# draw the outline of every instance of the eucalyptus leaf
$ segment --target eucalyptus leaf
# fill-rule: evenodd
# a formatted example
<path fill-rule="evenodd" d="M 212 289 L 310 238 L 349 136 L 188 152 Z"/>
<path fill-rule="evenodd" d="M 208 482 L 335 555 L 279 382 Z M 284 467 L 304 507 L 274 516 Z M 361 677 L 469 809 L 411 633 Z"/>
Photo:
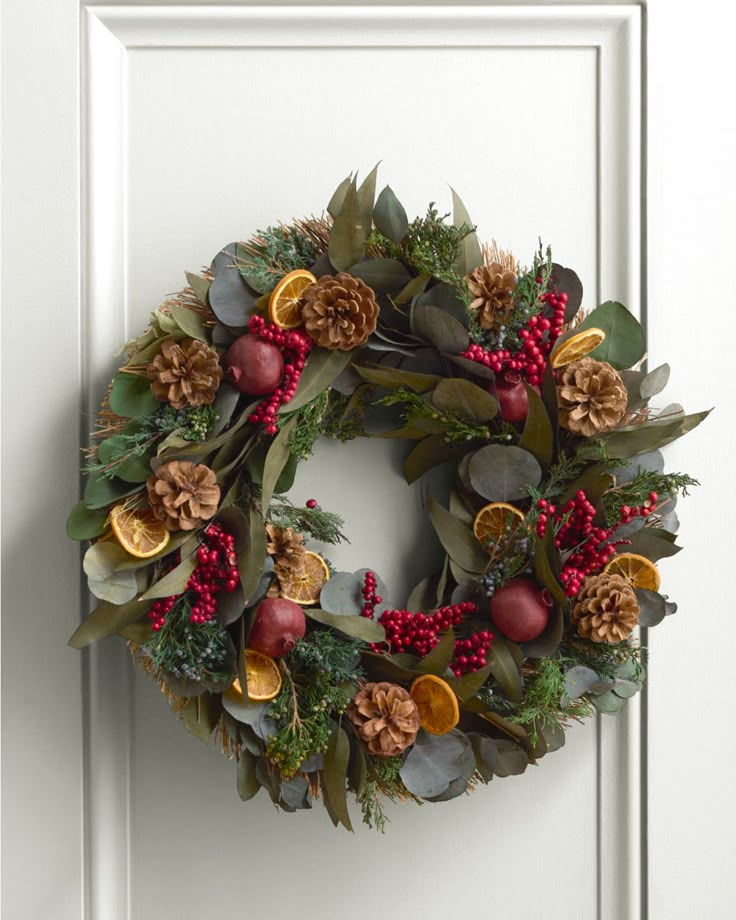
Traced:
<path fill-rule="evenodd" d="M 511 501 L 528 497 L 527 486 L 537 487 L 542 479 L 542 470 L 538 461 L 530 452 L 519 447 L 492 444 L 481 448 L 472 455 L 468 469 L 470 479 L 473 489 L 481 496 L 491 501 Z"/>
<path fill-rule="evenodd" d="M 209 304 L 208 294 L 211 284 L 210 280 L 201 276 L 187 272 L 186 275 L 187 282 L 195 295 L 203 305 L 208 306 Z"/>
<path fill-rule="evenodd" d="M 420 581 L 412 590 L 406 602 L 406 609 L 417 612 L 427 613 L 436 608 L 436 592 L 438 579 L 437 575 L 430 575 Z"/>
<path fill-rule="evenodd" d="M 577 700 L 594 687 L 600 682 L 600 677 L 593 669 L 583 666 L 575 666 L 565 671 L 564 676 L 564 684 L 565 692 L 563 698 L 559 704 L 563 707 L 568 706 L 570 701 Z"/>
<path fill-rule="evenodd" d="M 519 647 L 500 635 L 496 635 L 489 651 L 489 661 L 491 673 L 507 697 L 513 702 L 520 702 L 522 695 L 522 680 L 521 667 L 523 656 Z"/>
<path fill-rule="evenodd" d="M 372 225 L 375 197 L 375 193 L 377 174 L 380 163 L 378 162 L 357 189 L 357 193 L 361 219 L 367 236 L 370 232 Z"/>
<path fill-rule="evenodd" d="M 169 308 L 172 316 L 181 330 L 188 336 L 199 341 L 207 342 L 206 328 L 202 316 L 194 311 L 173 302 Z"/>
<path fill-rule="evenodd" d="M 634 316 L 619 302 L 609 301 L 602 304 L 591 312 L 579 327 L 579 332 L 591 328 L 600 328 L 606 335 L 604 341 L 588 355 L 595 360 L 607 362 L 617 369 L 627 369 L 638 363 L 645 354 L 645 342 L 643 330 Z"/>
<path fill-rule="evenodd" d="M 639 616 L 639 624 L 641 627 L 650 628 L 655 626 L 662 622 L 667 614 L 666 601 L 662 595 L 654 591 L 638 588 L 635 592 L 640 611 Z"/>
<path fill-rule="evenodd" d="M 408 218 L 405 210 L 390 187 L 386 186 L 379 195 L 373 211 L 373 220 L 376 227 L 383 235 L 397 244 L 401 242 L 406 235 L 408 228 Z"/>
<path fill-rule="evenodd" d="M 355 179 L 348 186 L 339 211 L 335 215 L 329 238 L 328 253 L 331 264 L 339 271 L 346 271 L 364 258 L 369 230 L 366 226 L 361 213 L 361 208 Z"/>
<path fill-rule="evenodd" d="M 352 174 L 343 179 L 340 183 L 333 194 L 327 206 L 327 211 L 334 219 L 342 208 L 344 203 L 347 192 L 351 185 L 353 180 Z"/>
<path fill-rule="evenodd" d="M 353 265 L 350 269 L 351 275 L 362 280 L 375 291 L 385 293 L 398 292 L 408 284 L 412 277 L 406 267 L 396 259 L 384 258 L 374 258 Z"/>
<path fill-rule="evenodd" d="M 599 695 L 592 696 L 591 701 L 598 711 L 611 714 L 620 712 L 624 707 L 626 703 L 625 699 L 619 696 L 611 690 Z"/>
<path fill-rule="evenodd" d="M 482 264 L 482 256 L 480 244 L 474 228 L 472 233 L 465 237 L 461 243 L 455 267 L 456 270 L 461 277 L 465 277 Z M 453 204 L 453 225 L 458 228 L 464 226 L 475 227 L 464 204 L 455 190 L 451 188 Z"/>
<path fill-rule="evenodd" d="M 351 352 L 314 347 L 310 353 L 300 378 L 294 398 L 290 402 L 283 404 L 280 411 L 292 413 L 306 405 L 328 388 L 348 364 L 351 358 Z"/>
<path fill-rule="evenodd" d="M 559 294 L 566 293 L 568 298 L 564 318 L 566 323 L 570 322 L 576 315 L 582 303 L 583 287 L 578 275 L 573 270 L 553 262 L 548 284 L 549 289 L 557 288 Z"/>
<path fill-rule="evenodd" d="M 266 555 L 266 539 L 265 524 L 262 516 L 255 506 L 251 505 L 248 514 L 248 542 L 238 554 L 238 566 L 245 604 L 250 604 L 253 597 L 259 587 L 264 570 Z"/>
<path fill-rule="evenodd" d="M 119 544 L 110 542 L 98 542 L 89 547 L 84 557 L 83 568 L 88 577 L 89 590 L 100 599 L 118 605 L 126 604 L 136 596 L 138 592 L 135 570 L 117 568 L 122 559 L 128 556 Z"/>
<path fill-rule="evenodd" d="M 74 632 L 68 643 L 71 648 L 81 649 L 97 641 L 118 633 L 147 614 L 151 607 L 151 603 L 142 601 L 136 596 L 126 603 L 121 605 L 105 602 L 98 605 Z"/>
<path fill-rule="evenodd" d="M 446 355 L 445 357 L 468 374 L 475 376 L 486 381 L 491 381 L 495 379 L 494 371 L 484 365 L 466 358 L 456 355 Z"/>
<path fill-rule="evenodd" d="M 413 483 L 429 470 L 450 460 L 460 456 L 469 449 L 464 443 L 456 444 L 447 443 L 443 435 L 435 434 L 425 438 L 417 444 L 407 457 L 404 466 L 405 478 L 409 484 Z"/>
<path fill-rule="evenodd" d="M 219 321 L 229 327 L 244 327 L 255 310 L 256 297 L 244 280 L 238 268 L 235 259 L 238 244 L 232 243 L 222 249 L 215 257 L 211 265 L 213 280 L 208 293 L 210 307 Z"/>
<path fill-rule="evenodd" d="M 295 415 L 284 422 L 269 448 L 265 460 L 261 492 L 261 501 L 265 514 L 269 509 L 276 485 L 291 454 L 289 442 L 292 432 L 298 420 Z"/>
<path fill-rule="evenodd" d="M 190 577 L 197 565 L 197 555 L 193 553 L 155 583 L 141 596 L 143 600 L 166 597 L 182 594 L 185 590 Z"/>
<path fill-rule="evenodd" d="M 479 543 L 470 527 L 464 524 L 429 496 L 428 501 L 428 508 L 431 521 L 444 548 L 450 557 L 467 571 L 476 574 L 483 573 L 488 562 L 488 556 Z"/>
<path fill-rule="evenodd" d="M 413 313 L 413 332 L 418 336 L 436 347 L 440 352 L 450 355 L 457 355 L 466 350 L 470 342 L 469 335 L 465 327 L 456 319 L 439 308 L 429 305 L 417 307 Z"/>
<path fill-rule="evenodd" d="M 254 797 L 260 790 L 261 786 L 256 773 L 257 756 L 249 750 L 245 749 L 240 752 L 239 758 L 237 764 L 237 789 L 239 797 L 243 801 L 248 801 Z"/>
<path fill-rule="evenodd" d="M 415 669 L 425 674 L 432 674 L 440 677 L 444 676 L 454 655 L 455 645 L 455 634 L 450 626 L 443 635 L 439 642 L 429 653 L 419 660 Z"/>
<path fill-rule="evenodd" d="M 220 695 L 206 692 L 200 696 L 190 699 L 181 711 L 184 724 L 188 731 L 204 743 L 207 742 L 219 721 L 222 708 Z"/>
<path fill-rule="evenodd" d="M 347 807 L 347 771 L 350 754 L 350 746 L 348 737 L 344 729 L 337 725 L 329 739 L 327 749 L 325 753 L 322 774 L 322 780 L 332 808 L 339 820 L 347 830 L 353 831 Z"/>
<path fill-rule="evenodd" d="M 492 662 L 488 662 L 484 667 L 474 672 L 470 672 L 461 677 L 448 680 L 448 683 L 460 702 L 464 703 L 472 698 L 481 688 L 486 682 L 491 674 Z"/>
<path fill-rule="evenodd" d="M 524 750 L 517 744 L 509 740 L 501 739 L 496 742 L 497 754 L 495 769 L 496 776 L 503 777 L 522 774 L 526 769 L 529 763 L 528 756 Z"/>
<path fill-rule="evenodd" d="M 497 749 L 495 740 L 479 732 L 469 732 L 467 736 L 471 742 L 476 762 L 476 768 L 484 783 L 490 782 L 493 777 L 498 757 Z"/>
<path fill-rule="evenodd" d="M 617 552 L 632 552 L 644 556 L 653 562 L 676 555 L 683 548 L 674 542 L 676 535 L 657 527 L 643 527 L 629 537 L 629 543 L 617 546 Z"/>
<path fill-rule="evenodd" d="M 304 612 L 310 619 L 339 631 L 353 638 L 368 643 L 380 643 L 385 641 L 385 631 L 383 626 L 372 619 L 358 615 L 354 616 L 330 613 L 322 609 L 305 608 Z"/>
<path fill-rule="evenodd" d="M 532 386 L 527 385 L 528 407 L 523 431 L 518 446 L 532 454 L 544 470 L 548 469 L 552 461 L 554 450 L 554 434 L 551 422 L 543 401 Z"/>
<path fill-rule="evenodd" d="M 109 404 L 112 411 L 117 415 L 128 418 L 139 416 L 147 416 L 153 414 L 159 406 L 158 399 L 152 394 L 150 382 L 147 376 L 120 371 L 113 380 L 109 396 Z"/>
<path fill-rule="evenodd" d="M 424 393 L 436 387 L 443 379 L 437 375 L 416 373 L 395 368 L 376 367 L 374 368 L 354 365 L 354 369 L 360 376 L 364 380 L 371 384 L 389 389 L 397 389 L 401 387 L 406 387 L 417 393 Z"/>
<path fill-rule="evenodd" d="M 440 736 L 430 734 L 421 729 L 415 743 L 409 752 L 400 771 L 401 778 L 408 791 L 421 798 L 430 799 L 435 798 L 446 792 L 452 782 L 462 777 L 469 779 L 475 768 L 475 756 L 469 739 L 461 732 L 454 730 Z"/>
<path fill-rule="evenodd" d="M 312 807 L 311 796 L 308 780 L 302 776 L 294 776 L 289 781 L 282 782 L 281 789 L 281 796 L 282 804 L 296 810 L 303 809 L 308 809 Z"/>
<path fill-rule="evenodd" d="M 469 381 L 457 378 L 445 378 L 438 383 L 432 394 L 432 402 L 437 409 L 444 412 L 450 412 L 477 423 L 487 422 L 496 416 L 499 408 L 496 400 L 490 393 Z"/>
<path fill-rule="evenodd" d="M 658 394 L 665 388 L 669 380 L 670 374 L 670 366 L 666 363 L 659 366 L 647 374 L 641 382 L 640 387 L 640 394 L 645 399 L 649 399 Z"/>
<path fill-rule="evenodd" d="M 89 540 L 99 536 L 106 531 L 107 511 L 89 509 L 83 502 L 79 502 L 68 515 L 66 526 L 67 535 L 73 540 Z"/>

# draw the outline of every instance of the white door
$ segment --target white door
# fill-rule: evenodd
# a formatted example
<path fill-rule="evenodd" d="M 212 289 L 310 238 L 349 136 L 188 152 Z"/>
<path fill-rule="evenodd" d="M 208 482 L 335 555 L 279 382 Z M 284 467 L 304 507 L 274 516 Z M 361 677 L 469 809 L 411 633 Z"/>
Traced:
<path fill-rule="evenodd" d="M 708 332 L 725 322 L 735 240 L 725 221 L 717 170 L 733 162 L 733 140 L 715 132 L 721 113 L 703 93 L 699 67 L 712 74 L 711 94 L 735 79 L 722 27 L 699 25 L 705 7 L 736 22 L 724 4 L 650 3 L 648 172 L 642 177 L 644 11 L 637 5 L 311 6 L 77 4 L 77 0 L 8 0 L 4 6 L 3 537 L 3 917 L 9 920 L 186 920 L 244 914 L 338 918 L 481 916 L 601 920 L 656 920 L 729 915 L 727 866 L 733 859 L 733 796 L 722 781 L 734 748 L 727 709 L 728 651 L 713 643 L 725 636 L 733 602 L 726 578 L 725 524 L 712 523 L 735 489 L 719 479 L 732 384 Z M 234 765 L 187 734 L 117 639 L 79 655 L 65 646 L 83 611 L 78 549 L 64 538 L 64 515 L 77 499 L 79 448 L 124 340 L 145 326 L 148 313 L 227 243 L 275 221 L 322 210 L 337 182 L 352 169 L 368 170 L 382 159 L 382 174 L 414 214 L 434 200 L 449 210 L 449 183 L 461 192 L 481 233 L 520 254 L 533 252 L 539 236 L 582 275 L 588 305 L 619 298 L 648 322 L 652 361 L 674 363 L 674 398 L 700 408 L 720 400 L 719 419 L 671 450 L 671 466 L 689 470 L 705 483 L 681 514 L 688 551 L 667 572 L 682 613 L 652 638 L 651 690 L 624 715 L 573 728 L 564 749 L 524 775 L 495 783 L 449 805 L 395 808 L 385 837 L 360 827 L 353 837 L 332 828 L 323 811 L 277 814 L 262 795 L 246 806 L 236 798 Z M 400 562 L 415 547 L 426 548 L 422 490 L 399 485 L 394 450 L 362 442 L 321 449 L 297 483 L 300 498 L 326 496 L 345 515 L 352 543 L 332 559 L 340 568 L 375 567 L 401 596 L 417 578 Z M 391 550 L 382 536 L 386 510 L 400 503 L 405 518 Z M 700 373 L 692 358 L 707 355 L 714 374 Z M 347 456 L 361 483 L 341 479 Z M 711 172 L 692 125 L 707 138 Z"/>

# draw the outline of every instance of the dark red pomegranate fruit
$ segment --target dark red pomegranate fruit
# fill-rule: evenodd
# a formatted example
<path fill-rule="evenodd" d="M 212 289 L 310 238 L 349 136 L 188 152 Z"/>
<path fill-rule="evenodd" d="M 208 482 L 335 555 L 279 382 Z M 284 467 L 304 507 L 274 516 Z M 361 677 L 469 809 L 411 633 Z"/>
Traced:
<path fill-rule="evenodd" d="M 291 650 L 305 634 L 306 622 L 304 614 L 300 606 L 293 601 L 282 598 L 270 598 L 262 601 L 257 608 L 255 621 L 249 637 L 248 646 L 273 658 L 281 657 Z"/>
<path fill-rule="evenodd" d="M 224 361 L 225 374 L 230 383 L 242 393 L 255 396 L 262 396 L 272 394 L 284 377 L 284 363 L 282 353 L 276 346 L 253 335 L 243 335 L 234 341 L 227 352 Z"/>
<path fill-rule="evenodd" d="M 548 591 L 529 578 L 519 577 L 512 580 L 496 591 L 490 602 L 491 616 L 496 627 L 503 635 L 515 642 L 531 641 L 539 636 L 546 628 L 549 620 L 552 598 Z"/>
<path fill-rule="evenodd" d="M 528 408 L 528 396 L 525 382 L 519 374 L 508 371 L 496 377 L 489 390 L 498 400 L 500 413 L 503 419 L 508 422 L 515 423 L 520 422 L 526 419 Z"/>

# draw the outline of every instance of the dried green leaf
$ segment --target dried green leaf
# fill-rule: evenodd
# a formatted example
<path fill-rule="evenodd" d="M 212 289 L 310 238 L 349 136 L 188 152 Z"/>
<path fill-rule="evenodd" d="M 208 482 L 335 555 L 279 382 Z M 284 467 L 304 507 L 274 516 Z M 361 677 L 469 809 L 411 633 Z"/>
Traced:
<path fill-rule="evenodd" d="M 465 571 L 475 574 L 483 573 L 488 562 L 488 557 L 473 533 L 472 529 L 464 524 L 438 503 L 429 495 L 428 500 L 428 507 L 430 518 L 442 545 L 452 560 L 458 563 Z"/>
<path fill-rule="evenodd" d="M 350 755 L 350 743 L 345 730 L 337 726 L 330 737 L 324 759 L 322 774 L 322 780 L 332 808 L 339 821 L 347 829 L 352 831 L 352 826 L 348 812 L 346 788 L 347 778 L 347 771 Z"/>
<path fill-rule="evenodd" d="M 159 405 L 158 401 L 151 391 L 150 382 L 146 376 L 120 371 L 113 380 L 109 396 L 109 404 L 112 411 L 122 417 L 148 416 L 155 412 Z"/>
<path fill-rule="evenodd" d="M 402 241 L 408 231 L 408 218 L 405 210 L 390 187 L 386 186 L 379 195 L 373 211 L 373 220 L 377 229 L 387 238 L 398 244 Z"/>
<path fill-rule="evenodd" d="M 447 378 L 441 380 L 437 385 L 432 395 L 432 401 L 436 408 L 444 412 L 450 412 L 478 423 L 489 421 L 497 415 L 499 406 L 495 398 L 489 393 L 472 382 L 458 378 Z"/>
<path fill-rule="evenodd" d="M 590 313 L 579 327 L 580 331 L 590 328 L 598 328 L 606 332 L 606 339 L 588 356 L 596 360 L 607 362 L 617 369 L 627 369 L 638 363 L 644 355 L 646 348 L 643 330 L 634 316 L 621 303 L 609 301 L 602 304 Z"/>

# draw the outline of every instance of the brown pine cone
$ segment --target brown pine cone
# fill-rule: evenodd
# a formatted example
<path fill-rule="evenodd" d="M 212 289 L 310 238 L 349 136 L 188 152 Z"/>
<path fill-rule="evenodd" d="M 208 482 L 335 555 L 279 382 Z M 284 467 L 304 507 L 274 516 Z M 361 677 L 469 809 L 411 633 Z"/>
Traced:
<path fill-rule="evenodd" d="M 603 573 L 587 577 L 573 607 L 572 619 L 579 635 L 598 643 L 606 642 L 613 644 L 623 641 L 638 624 L 640 608 L 633 588 L 621 575 Z"/>
<path fill-rule="evenodd" d="M 339 349 L 345 351 L 364 345 L 376 328 L 379 309 L 373 290 L 361 280 L 353 277 L 349 273 L 341 272 L 334 276 L 324 275 L 305 292 L 302 316 L 306 331 L 318 346 L 333 350 Z"/>
<path fill-rule="evenodd" d="M 469 309 L 478 311 L 478 321 L 483 329 L 499 328 L 510 317 L 514 306 L 513 298 L 517 283 L 517 273 L 498 262 L 478 266 L 467 278 L 468 287 L 472 298 Z"/>
<path fill-rule="evenodd" d="M 304 538 L 302 534 L 294 531 L 292 527 L 279 528 L 269 523 L 266 527 L 267 537 L 267 553 L 274 558 L 274 571 L 277 579 L 268 588 L 268 597 L 279 596 L 284 585 L 292 581 L 300 572 L 303 566 L 306 550 L 303 544 Z"/>
<path fill-rule="evenodd" d="M 150 380 L 152 392 L 161 401 L 168 401 L 172 407 L 178 409 L 208 405 L 214 401 L 223 373 L 216 350 L 199 340 L 187 338 L 177 342 L 171 340 L 164 342 L 161 351 L 147 367 L 147 373 Z"/>
<path fill-rule="evenodd" d="M 188 531 L 193 529 L 216 514 L 220 497 L 220 489 L 217 483 L 215 473 L 205 465 L 196 465 L 189 461 L 172 460 L 160 466 L 147 481 L 149 503 L 156 518 L 163 521 L 167 529 L 171 531 L 183 530 Z"/>
<path fill-rule="evenodd" d="M 395 756 L 414 743 L 419 727 L 419 715 L 417 706 L 407 690 L 389 682 L 365 683 L 355 696 L 348 709 L 349 716 L 356 728 L 358 734 L 369 753 L 375 756 L 386 757 Z"/>
<path fill-rule="evenodd" d="M 621 377 L 611 365 L 585 356 L 558 371 L 557 386 L 560 424 L 576 435 L 591 437 L 614 427 L 625 415 L 628 395 Z"/>

